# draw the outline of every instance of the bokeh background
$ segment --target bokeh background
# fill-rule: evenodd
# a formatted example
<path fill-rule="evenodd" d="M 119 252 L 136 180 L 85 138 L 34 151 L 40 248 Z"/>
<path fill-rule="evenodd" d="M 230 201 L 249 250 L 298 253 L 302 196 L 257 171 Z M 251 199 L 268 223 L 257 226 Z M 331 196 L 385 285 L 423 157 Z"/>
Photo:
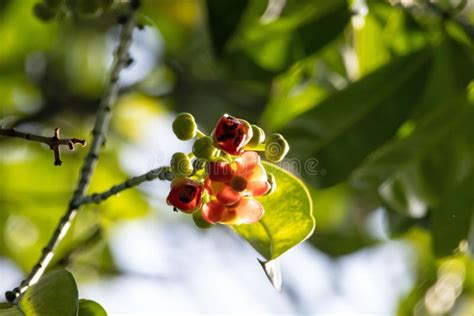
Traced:
<path fill-rule="evenodd" d="M 121 75 L 119 100 L 115 107 L 106 145 L 89 192 L 104 190 L 126 178 L 166 164 L 175 151 L 190 151 L 190 143 L 177 141 L 170 131 L 174 114 L 185 110 L 195 115 L 203 130 L 209 132 L 222 113 L 229 113 L 286 135 L 291 147 L 290 158 L 312 165 L 294 171 L 308 184 L 312 195 L 317 228 L 312 238 L 281 257 L 284 292 L 274 292 L 257 261 L 257 252 L 224 226 L 202 231 L 195 227 L 190 217 L 175 213 L 164 203 L 169 183 L 156 181 L 125 192 L 98 206 L 89 206 L 80 212 L 68 237 L 61 245 L 54 264 L 67 266 L 79 281 L 80 295 L 98 301 L 112 314 L 268 314 L 331 315 L 474 315 L 474 2 L 459 0 L 378 0 L 207 0 L 143 0 L 139 15 L 146 28 L 135 31 L 131 54 L 135 62 Z M 88 139 L 118 35 L 117 11 L 80 18 L 76 16 L 45 22 L 32 15 L 33 0 L 0 0 L 0 125 L 46 135 L 59 126 L 64 136 Z M 76 182 L 85 149 L 63 153 L 63 167 L 53 167 L 51 152 L 44 146 L 19 140 L 0 138 L 0 291 L 6 291 L 17 285 L 36 260 L 62 214 Z"/>

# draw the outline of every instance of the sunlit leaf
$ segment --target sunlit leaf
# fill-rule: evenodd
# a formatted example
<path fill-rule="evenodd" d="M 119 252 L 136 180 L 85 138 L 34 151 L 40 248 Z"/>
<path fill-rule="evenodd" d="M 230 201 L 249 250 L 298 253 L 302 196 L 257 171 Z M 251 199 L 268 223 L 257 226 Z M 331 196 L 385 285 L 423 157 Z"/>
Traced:
<path fill-rule="evenodd" d="M 53 315 L 74 316 L 77 314 L 78 306 L 78 291 L 76 283 L 71 273 L 65 270 L 54 270 L 44 275 L 36 284 L 35 284 L 26 291 L 19 303 L 19 307 L 28 315 L 34 316 Z"/>
<path fill-rule="evenodd" d="M 0 316 L 24 316 L 23 312 L 15 305 L 10 303 L 0 303 Z"/>
<path fill-rule="evenodd" d="M 317 104 L 327 95 L 326 89 L 316 83 L 313 77 L 313 73 L 315 66 L 315 60 L 312 59 L 298 62 L 285 73 L 275 78 L 273 82 L 271 97 L 266 107 L 261 119 L 265 128 L 271 130 L 277 130 L 286 124 L 286 123 Z"/>
<path fill-rule="evenodd" d="M 276 191 L 269 195 L 257 199 L 264 205 L 265 213 L 262 219 L 255 224 L 234 226 L 234 229 L 256 249 L 265 259 L 270 260 L 278 257 L 286 251 L 300 243 L 309 237 L 313 232 L 315 225 L 315 221 L 312 214 L 312 204 L 310 195 L 302 182 L 290 173 L 272 164 L 265 163 L 265 168 L 275 176 L 277 185 Z"/>
<path fill-rule="evenodd" d="M 356 16 L 353 21 L 354 35 L 354 47 L 357 54 L 358 70 L 360 75 L 364 75 L 374 70 L 388 62 L 393 58 L 406 54 L 425 45 L 428 39 L 427 33 L 423 33 L 421 28 L 406 11 L 401 8 L 393 7 L 387 2 L 381 1 L 367 1 L 368 13 L 364 16 Z"/>
<path fill-rule="evenodd" d="M 79 302 L 79 307 L 78 316 L 106 316 L 107 314 L 103 307 L 101 305 L 94 301 L 85 299 L 80 299 Z"/>

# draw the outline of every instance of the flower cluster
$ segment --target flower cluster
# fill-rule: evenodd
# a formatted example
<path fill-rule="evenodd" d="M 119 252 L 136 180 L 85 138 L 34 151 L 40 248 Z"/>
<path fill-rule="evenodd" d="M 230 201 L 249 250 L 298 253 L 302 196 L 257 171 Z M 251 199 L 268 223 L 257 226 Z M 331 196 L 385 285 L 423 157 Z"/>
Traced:
<path fill-rule="evenodd" d="M 196 225 L 203 228 L 208 227 L 212 224 L 219 223 L 230 225 L 249 224 L 257 222 L 264 215 L 264 208 L 254 197 L 270 194 L 275 188 L 276 184 L 271 174 L 267 173 L 261 161 L 258 151 L 264 151 L 266 159 L 272 162 L 277 162 L 282 160 L 288 151 L 289 147 L 285 139 L 279 134 L 273 134 L 267 137 L 261 128 L 255 125 L 251 125 L 246 121 L 226 114 L 221 117 L 211 135 L 207 136 L 198 130 L 193 116 L 188 113 L 180 113 L 173 123 L 173 130 L 176 136 L 183 141 L 195 138 L 192 153 L 188 154 L 179 152 L 174 154 L 170 162 L 175 178 L 171 184 L 171 189 L 167 199 L 168 204 L 185 213 L 192 213 Z"/>

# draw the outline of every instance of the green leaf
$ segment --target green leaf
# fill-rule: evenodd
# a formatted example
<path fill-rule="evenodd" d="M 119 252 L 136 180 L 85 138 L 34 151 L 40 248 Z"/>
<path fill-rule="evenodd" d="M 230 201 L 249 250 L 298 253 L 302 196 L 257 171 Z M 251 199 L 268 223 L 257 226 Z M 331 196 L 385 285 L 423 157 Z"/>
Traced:
<path fill-rule="evenodd" d="M 316 82 L 314 78 L 316 60 L 313 58 L 309 58 L 296 63 L 286 72 L 277 77 L 273 81 L 273 87 L 271 93 L 271 97 L 262 115 L 261 120 L 265 128 L 272 131 L 280 128 L 293 119 L 313 106 L 326 97 L 327 93 L 326 88 Z"/>
<path fill-rule="evenodd" d="M 429 208 L 437 205 L 439 199 L 446 191 L 462 182 L 469 171 L 471 162 L 468 145 L 460 128 L 464 126 L 463 121 L 468 122 L 466 114 L 468 110 L 465 103 L 458 100 L 450 101 L 449 107 L 441 107 L 429 116 L 408 136 L 391 142 L 373 152 L 351 176 L 351 180 L 353 185 L 362 189 L 378 190 L 380 196 L 387 207 L 396 211 L 414 218 L 420 218 L 426 215 Z"/>
<path fill-rule="evenodd" d="M 229 49 L 233 51 L 240 50 L 245 51 L 250 58 L 261 67 L 272 72 L 279 72 L 285 70 L 294 62 L 317 51 L 341 34 L 350 19 L 351 14 L 347 6 L 347 2 L 342 0 L 316 1 L 305 1 L 285 2 L 280 13 L 275 14 L 275 10 L 266 9 L 267 5 L 266 1 L 252 1 L 242 20 L 241 26 L 236 35 L 229 43 Z"/>
<path fill-rule="evenodd" d="M 23 312 L 15 305 L 10 303 L 0 303 L 0 316 L 24 316 Z"/>
<path fill-rule="evenodd" d="M 356 20 L 353 24 L 354 34 L 354 47 L 357 54 L 358 66 L 358 70 L 362 76 L 376 69 L 398 55 L 403 55 L 420 48 L 426 44 L 428 38 L 422 29 L 406 10 L 400 7 L 391 6 L 387 1 L 367 1 L 368 13 L 363 19 Z"/>
<path fill-rule="evenodd" d="M 455 188 L 445 196 L 439 206 L 432 210 L 432 225 L 433 245 L 435 254 L 440 257 L 453 254 L 453 252 L 459 245 L 462 240 L 467 241 L 471 224 L 474 219 L 474 173 L 471 174 L 461 185 Z"/>
<path fill-rule="evenodd" d="M 105 310 L 101 305 L 94 301 L 85 299 L 81 299 L 80 301 L 79 299 L 79 307 L 78 316 L 106 316 L 107 314 Z"/>
<path fill-rule="evenodd" d="M 315 226 L 315 222 L 312 212 L 312 202 L 308 191 L 302 181 L 297 178 L 290 173 L 275 165 L 263 162 L 267 171 L 275 176 L 277 187 L 275 191 L 270 195 L 258 198 L 265 210 L 265 214 L 261 220 L 255 224 L 234 226 L 234 230 L 250 243 L 265 259 L 270 260 L 275 259 L 291 248 L 305 240 L 313 233 Z"/>
<path fill-rule="evenodd" d="M 74 316 L 77 314 L 78 306 L 78 291 L 76 283 L 71 273 L 65 270 L 58 269 L 60 270 L 54 270 L 46 274 L 35 284 L 29 288 L 19 302 L 19 306 L 24 313 L 30 316 L 56 315 L 69 316 L 69 315 Z"/>
<path fill-rule="evenodd" d="M 230 0 L 226 1 L 216 0 L 208 0 L 206 1 L 208 16 L 209 32 L 210 32 L 213 48 L 216 55 L 220 55 L 224 52 L 225 45 L 235 31 L 240 21 L 240 19 L 244 11 L 248 4 L 248 0 Z"/>
<path fill-rule="evenodd" d="M 376 188 L 402 168 L 407 166 L 415 161 L 419 160 L 438 145 L 454 128 L 459 121 L 459 112 L 460 108 L 459 104 L 454 104 L 452 110 L 448 111 L 438 111 L 426 119 L 426 123 L 419 127 L 410 135 L 401 139 L 396 139 L 377 150 L 373 152 L 353 174 L 351 178 L 353 184 L 358 187 L 365 188 Z"/>
<path fill-rule="evenodd" d="M 396 132 L 405 119 L 410 115 L 419 98 L 420 92 L 424 89 L 430 57 L 429 50 L 422 50 L 394 61 L 350 85 L 345 89 L 327 98 L 317 106 L 306 112 L 288 124 L 281 132 L 287 139 L 292 149 L 290 153 L 303 161 L 316 158 L 319 162 L 318 167 L 320 171 L 317 175 L 302 173 L 306 181 L 316 186 L 330 186 L 342 181 L 357 167 L 368 154 L 394 136 Z"/>

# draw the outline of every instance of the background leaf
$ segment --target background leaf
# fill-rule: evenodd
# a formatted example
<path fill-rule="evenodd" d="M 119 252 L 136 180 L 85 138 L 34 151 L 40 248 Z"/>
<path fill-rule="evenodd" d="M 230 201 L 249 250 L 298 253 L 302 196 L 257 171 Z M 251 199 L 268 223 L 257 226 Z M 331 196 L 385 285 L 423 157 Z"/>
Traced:
<path fill-rule="evenodd" d="M 310 195 L 302 182 L 290 173 L 275 165 L 263 162 L 266 170 L 274 175 L 276 180 L 277 186 L 276 190 L 270 195 L 258 198 L 265 210 L 265 214 L 261 220 L 255 224 L 234 226 L 234 230 L 250 243 L 265 259 L 269 260 L 277 258 L 286 251 L 300 243 L 311 235 L 315 227 L 315 221 L 312 214 L 312 204 Z"/>
<path fill-rule="evenodd" d="M 74 316 L 77 314 L 78 306 L 78 291 L 76 283 L 71 273 L 65 270 L 58 269 L 51 271 L 43 276 L 39 281 L 27 290 L 19 302 L 19 306 L 25 314 L 33 316 L 54 315 Z"/>
<path fill-rule="evenodd" d="M 369 153 L 392 137 L 403 122 L 410 114 L 418 99 L 419 92 L 424 89 L 430 57 L 429 51 L 422 50 L 400 58 L 392 62 L 327 98 L 317 106 L 303 114 L 291 122 L 281 131 L 287 138 L 291 147 L 291 155 L 303 161 L 316 158 L 319 162 L 318 168 L 325 172 L 319 172 L 316 176 L 303 173 L 303 177 L 312 185 L 323 187 L 333 185 L 345 179 L 360 163 Z M 391 81 L 389 85 L 385 84 L 386 79 Z"/>

